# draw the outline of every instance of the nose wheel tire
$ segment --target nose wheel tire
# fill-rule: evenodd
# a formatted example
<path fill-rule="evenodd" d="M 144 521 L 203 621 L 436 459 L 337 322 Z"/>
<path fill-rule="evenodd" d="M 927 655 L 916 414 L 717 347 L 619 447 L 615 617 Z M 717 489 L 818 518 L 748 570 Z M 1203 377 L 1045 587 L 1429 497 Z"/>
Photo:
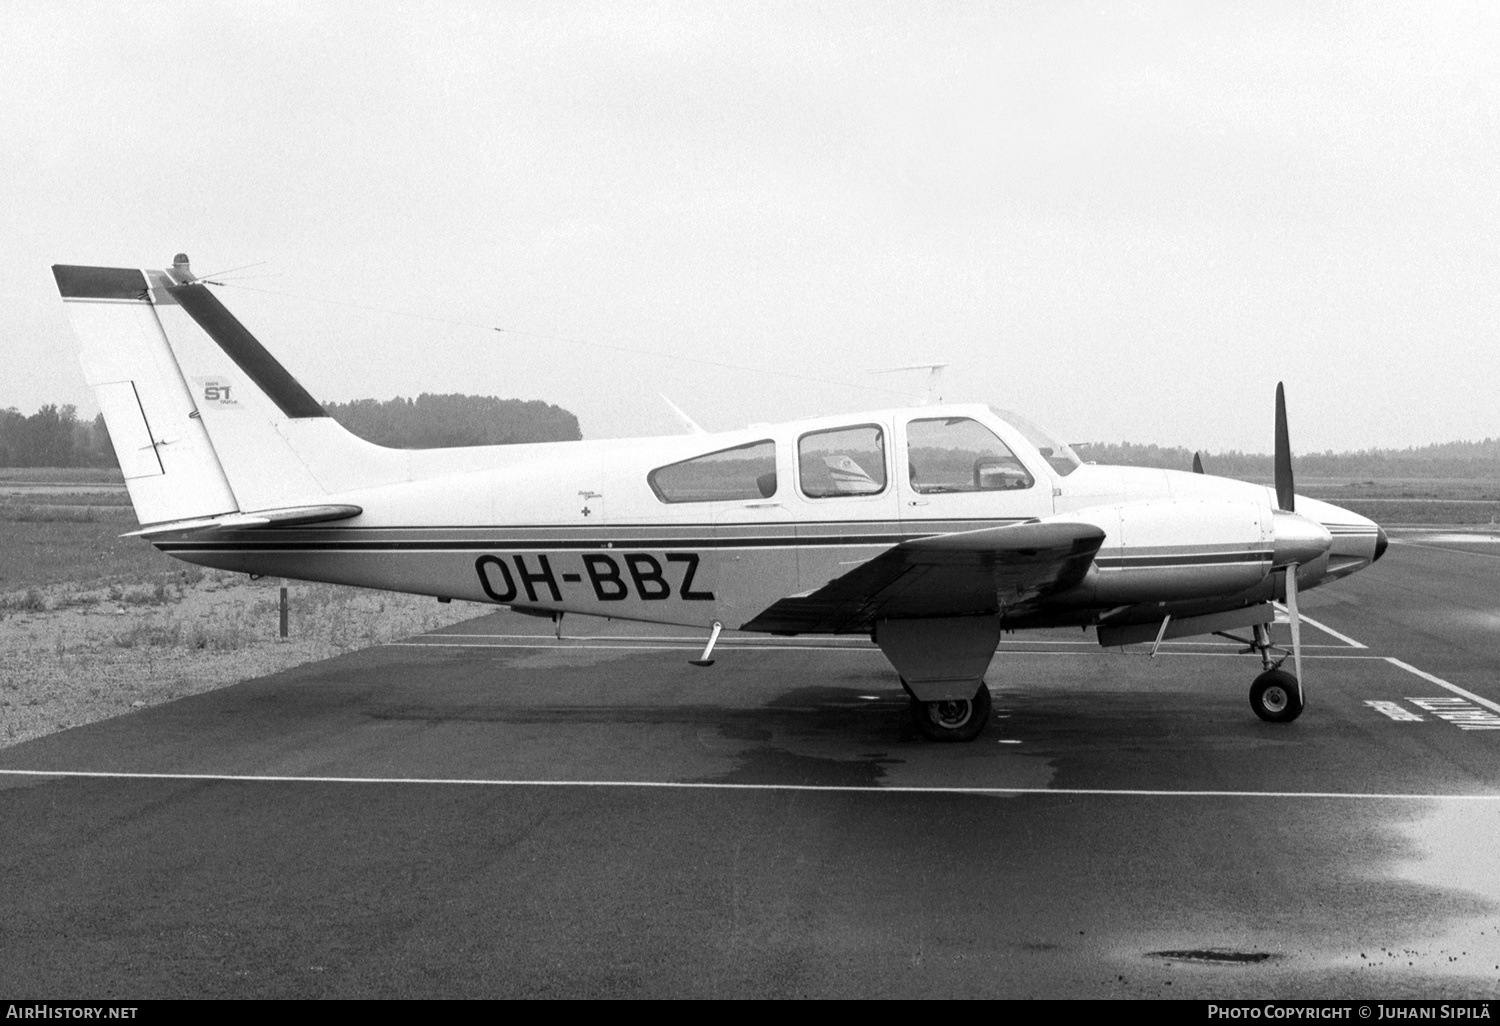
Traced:
<path fill-rule="evenodd" d="M 965 742 L 974 740 L 982 733 L 990 715 L 992 703 L 988 687 L 982 682 L 973 699 L 924 702 L 913 699 L 910 706 L 912 721 L 917 730 L 929 740 L 943 742 Z"/>
<path fill-rule="evenodd" d="M 1303 710 L 1300 688 L 1296 677 L 1283 671 L 1273 669 L 1262 674 L 1256 678 L 1250 690 L 1250 703 L 1257 716 L 1266 722 L 1286 723 L 1295 720 Z"/>

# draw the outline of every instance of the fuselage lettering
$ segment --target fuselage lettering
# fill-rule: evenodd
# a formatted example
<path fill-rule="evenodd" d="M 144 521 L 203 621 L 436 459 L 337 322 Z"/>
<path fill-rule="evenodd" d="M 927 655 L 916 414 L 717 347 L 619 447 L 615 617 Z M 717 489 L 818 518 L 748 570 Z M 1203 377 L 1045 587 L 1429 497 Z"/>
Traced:
<path fill-rule="evenodd" d="M 583 555 L 584 564 L 597 599 L 601 601 L 619 601 L 628 597 L 628 589 L 621 577 L 619 567 L 610 556 L 599 554 Z"/>
<path fill-rule="evenodd" d="M 666 600 L 674 597 L 674 586 L 667 573 L 670 564 L 682 564 L 683 571 L 675 596 L 686 601 L 715 601 L 714 591 L 694 587 L 701 556 L 697 553 L 669 552 L 663 557 L 641 552 L 609 554 L 595 552 L 580 554 L 583 570 L 598 602 L 618 602 L 633 598 L 646 602 Z M 516 553 L 507 558 L 489 554 L 478 557 L 475 564 L 483 592 L 492 601 L 503 604 L 515 603 L 523 591 L 527 602 L 563 602 L 563 585 L 581 583 L 583 574 L 555 571 L 548 554 Z"/>
<path fill-rule="evenodd" d="M 506 603 L 516 599 L 517 589 L 508 567 L 501 559 L 492 555 L 483 555 L 476 560 L 476 568 L 482 589 L 489 598 L 500 603 Z M 504 592 L 497 591 L 491 575 L 496 570 L 504 583 Z"/>
<path fill-rule="evenodd" d="M 696 553 L 668 553 L 665 558 L 670 562 L 679 562 L 687 564 L 679 590 L 679 597 L 684 600 L 695 601 L 713 601 L 715 597 L 713 591 L 693 591 L 693 582 L 698 569 L 700 556 Z"/>
<path fill-rule="evenodd" d="M 632 553 L 625 556 L 639 598 L 646 602 L 670 598 L 671 589 L 662 572 L 662 566 L 656 558 L 646 554 Z"/>
<path fill-rule="evenodd" d="M 519 578 L 526 589 L 528 600 L 537 602 L 537 594 L 534 585 L 538 583 L 545 583 L 550 590 L 552 601 L 561 603 L 562 597 L 546 555 L 536 556 L 541 570 L 535 574 L 527 570 L 524 556 L 518 554 L 513 557 Z"/>

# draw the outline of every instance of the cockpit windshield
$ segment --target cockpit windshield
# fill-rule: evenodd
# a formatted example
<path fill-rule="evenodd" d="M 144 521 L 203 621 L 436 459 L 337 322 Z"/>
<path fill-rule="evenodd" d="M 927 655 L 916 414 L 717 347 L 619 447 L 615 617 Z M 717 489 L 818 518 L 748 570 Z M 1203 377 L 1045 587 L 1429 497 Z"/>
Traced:
<path fill-rule="evenodd" d="M 1022 416 L 1006 410 L 990 407 L 991 412 L 1020 432 L 1038 451 L 1059 476 L 1067 476 L 1082 465 L 1082 461 L 1067 444 Z"/>

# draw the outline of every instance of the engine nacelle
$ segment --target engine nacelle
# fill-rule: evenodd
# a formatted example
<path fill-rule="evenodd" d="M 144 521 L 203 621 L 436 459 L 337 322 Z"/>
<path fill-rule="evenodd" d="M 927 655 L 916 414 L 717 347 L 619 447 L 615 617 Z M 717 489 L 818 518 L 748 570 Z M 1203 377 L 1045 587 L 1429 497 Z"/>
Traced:
<path fill-rule="evenodd" d="M 1088 578 L 1071 598 L 1093 605 L 1128 605 L 1145 602 L 1174 602 L 1234 594 L 1259 586 L 1275 568 L 1291 563 L 1316 564 L 1327 552 L 1333 538 L 1322 525 L 1298 515 L 1274 510 L 1257 502 L 1216 500 L 1186 501 L 1178 499 L 1095 507 L 1071 512 L 1056 519 L 1088 522 L 1107 533 Z"/>

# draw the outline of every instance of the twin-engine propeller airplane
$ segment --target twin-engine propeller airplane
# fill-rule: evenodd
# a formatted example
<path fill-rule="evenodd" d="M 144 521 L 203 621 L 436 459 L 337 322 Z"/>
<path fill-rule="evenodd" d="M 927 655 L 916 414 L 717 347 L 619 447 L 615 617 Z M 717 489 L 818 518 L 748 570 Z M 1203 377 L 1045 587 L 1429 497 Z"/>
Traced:
<path fill-rule="evenodd" d="M 892 663 L 909 694 L 914 725 L 932 740 L 972 740 L 983 730 L 991 705 L 984 677 L 1004 630 L 1092 626 L 1105 647 L 1221 633 L 1260 655 L 1263 670 L 1249 691 L 1253 710 L 1264 720 L 1287 723 L 1303 710 L 1298 592 L 1353 573 L 1381 557 L 1388 539 L 1375 522 L 1336 506 L 1294 495 L 1283 392 L 1277 386 L 1274 489 L 1199 473 L 1083 464 L 1070 448 L 1020 417 L 982 405 L 943 405 L 864 412 L 714 434 L 425 450 L 393 450 L 365 442 L 345 431 L 190 271 L 182 255 L 168 271 L 56 265 L 53 272 L 82 347 L 84 373 L 98 398 L 145 539 L 178 559 L 221 569 L 493 603 L 540 615 L 572 613 L 699 627 L 710 633 L 699 665 L 708 665 L 721 628 L 778 634 L 868 634 Z M 1287 607 L 1295 675 L 1281 669 L 1287 654 L 1270 640 L 1276 600 Z"/>

